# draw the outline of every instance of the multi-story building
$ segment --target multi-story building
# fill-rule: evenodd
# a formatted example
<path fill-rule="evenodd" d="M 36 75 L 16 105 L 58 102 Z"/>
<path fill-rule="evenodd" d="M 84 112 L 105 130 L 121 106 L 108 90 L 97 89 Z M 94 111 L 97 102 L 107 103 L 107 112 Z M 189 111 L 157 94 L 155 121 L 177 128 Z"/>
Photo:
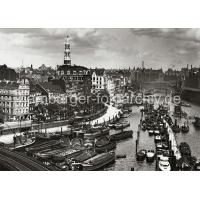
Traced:
<path fill-rule="evenodd" d="M 132 79 L 135 81 L 149 82 L 154 81 L 162 81 L 164 76 L 163 70 L 161 69 L 155 70 L 157 69 L 148 68 L 150 69 L 143 68 L 139 68 L 135 69 L 135 67 L 132 71 L 131 76 L 132 74 Z"/>
<path fill-rule="evenodd" d="M 37 69 L 32 67 L 34 66 L 32 64 L 31 67 L 20 67 L 18 70 L 19 77 L 25 77 L 29 79 L 33 80 L 37 82 L 48 82 L 48 78 L 50 77 L 54 77 L 55 75 L 55 70 L 50 67 L 46 67 L 44 64 L 42 65 Z"/>
<path fill-rule="evenodd" d="M 114 80 L 113 79 L 109 77 L 107 80 L 107 89 L 109 93 L 111 98 L 115 95 L 115 87 Z"/>
<path fill-rule="evenodd" d="M 56 78 L 59 79 L 63 79 L 65 82 L 66 90 L 75 90 L 79 93 L 85 93 L 87 94 L 91 89 L 91 74 L 89 69 L 83 66 L 71 65 L 70 48 L 69 37 L 67 37 L 65 43 L 64 60 L 64 64 L 59 66 L 57 66 L 57 73 Z"/>
<path fill-rule="evenodd" d="M 29 98 L 30 90 L 29 81 L 26 79 L 21 79 L 17 81 L 0 81 L 0 105 L 1 109 L 5 115 L 5 120 L 16 119 L 24 115 L 29 113 Z"/>
<path fill-rule="evenodd" d="M 18 77 L 18 76 L 14 69 L 8 68 L 7 65 L 3 64 L 5 65 L 0 65 L 0 80 L 5 80 L 16 81 Z"/>
<path fill-rule="evenodd" d="M 41 104 L 46 105 L 48 102 L 47 96 L 40 87 L 37 86 L 37 84 L 32 84 L 34 83 L 30 84 L 30 89 L 29 104 L 30 105 L 29 108 L 30 112 L 31 112 L 35 109 L 33 108 L 39 104 Z"/>
<path fill-rule="evenodd" d="M 95 93 L 99 91 L 107 89 L 107 77 L 105 71 L 105 69 L 96 69 L 98 68 L 91 70 L 92 76 L 92 93 Z"/>
<path fill-rule="evenodd" d="M 42 100 L 43 105 L 47 100 L 47 103 L 51 103 L 66 104 L 67 102 L 67 95 L 64 90 L 61 86 L 57 84 L 53 84 L 52 82 L 45 82 L 37 84 L 37 86 L 41 91 L 41 96 L 40 96 Z M 46 99 L 44 98 L 46 95 Z"/>

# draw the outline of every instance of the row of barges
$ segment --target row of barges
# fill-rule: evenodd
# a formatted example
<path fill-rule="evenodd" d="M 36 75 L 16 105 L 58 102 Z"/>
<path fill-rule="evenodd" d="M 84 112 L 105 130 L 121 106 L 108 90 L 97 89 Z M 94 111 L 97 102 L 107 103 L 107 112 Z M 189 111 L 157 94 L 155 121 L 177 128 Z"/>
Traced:
<path fill-rule="evenodd" d="M 101 124 L 89 125 L 91 124 L 81 124 L 79 123 L 71 125 L 68 132 L 57 132 L 53 133 L 36 131 L 31 131 L 24 133 L 20 134 L 20 139 L 16 136 L 13 137 L 13 143 L 9 145 L 4 145 L 4 147 L 14 150 L 24 151 L 27 155 L 36 159 L 45 164 L 60 170 L 99 170 L 112 163 L 115 162 L 116 157 L 124 158 L 127 155 L 120 155 L 116 156 L 114 151 L 118 142 L 125 139 L 132 138 L 133 132 L 132 130 L 125 130 L 130 126 L 129 122 L 124 119 L 129 116 L 131 112 L 130 109 L 122 113 L 122 120 L 118 119 L 114 121 Z M 114 130 L 112 135 L 110 129 Z M 27 138 L 22 141 L 21 139 L 26 137 Z M 33 141 L 29 145 L 29 140 Z"/>

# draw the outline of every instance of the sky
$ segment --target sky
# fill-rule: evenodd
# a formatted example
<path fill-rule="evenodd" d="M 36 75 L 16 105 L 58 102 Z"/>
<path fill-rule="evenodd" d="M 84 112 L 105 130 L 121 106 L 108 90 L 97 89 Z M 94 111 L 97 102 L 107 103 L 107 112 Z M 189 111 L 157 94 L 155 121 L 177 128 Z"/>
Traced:
<path fill-rule="evenodd" d="M 26 67 L 32 64 L 35 69 L 43 64 L 54 67 L 63 64 L 64 54 L 64 41 L 67 35 L 70 35 L 71 51 L 71 56 L 72 64 L 81 65 L 91 68 L 99 67 L 102 68 L 118 68 L 140 67 L 143 59 L 145 67 L 158 69 L 162 67 L 165 70 L 170 67 L 174 66 L 176 69 L 184 67 L 188 64 L 196 66 L 200 66 L 200 29 L 173 29 L 169 28 L 161 29 L 148 29 L 140 28 L 134 29 L 129 28 L 125 29 L 96 29 L 92 28 L 84 29 L 50 28 L 48 29 L 38 28 L 4 28 L 0 30 L 0 64 L 6 64 L 10 67 L 17 68 L 22 65 Z"/>

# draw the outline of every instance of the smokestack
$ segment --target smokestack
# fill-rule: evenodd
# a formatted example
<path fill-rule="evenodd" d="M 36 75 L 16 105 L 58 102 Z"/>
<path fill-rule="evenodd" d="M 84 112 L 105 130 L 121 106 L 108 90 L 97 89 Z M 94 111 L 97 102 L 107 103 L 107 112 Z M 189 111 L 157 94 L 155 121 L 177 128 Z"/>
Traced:
<path fill-rule="evenodd" d="M 142 69 L 144 69 L 144 61 L 142 61 Z"/>

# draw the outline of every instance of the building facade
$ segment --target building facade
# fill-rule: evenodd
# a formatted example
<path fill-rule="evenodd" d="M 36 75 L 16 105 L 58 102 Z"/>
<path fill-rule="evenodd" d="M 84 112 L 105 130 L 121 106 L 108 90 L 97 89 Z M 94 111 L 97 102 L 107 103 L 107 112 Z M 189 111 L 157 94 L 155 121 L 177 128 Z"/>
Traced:
<path fill-rule="evenodd" d="M 99 69 L 95 68 L 97 69 L 91 70 L 92 76 L 92 93 L 95 93 L 99 91 L 107 89 L 107 77 L 105 71 L 105 69 Z"/>
<path fill-rule="evenodd" d="M 21 79 L 16 82 L 12 81 L 1 81 L 0 84 L 0 105 L 1 109 L 5 115 L 5 120 L 14 120 L 20 117 L 21 116 L 29 113 L 29 100 L 30 88 L 29 81 L 26 79 Z"/>

